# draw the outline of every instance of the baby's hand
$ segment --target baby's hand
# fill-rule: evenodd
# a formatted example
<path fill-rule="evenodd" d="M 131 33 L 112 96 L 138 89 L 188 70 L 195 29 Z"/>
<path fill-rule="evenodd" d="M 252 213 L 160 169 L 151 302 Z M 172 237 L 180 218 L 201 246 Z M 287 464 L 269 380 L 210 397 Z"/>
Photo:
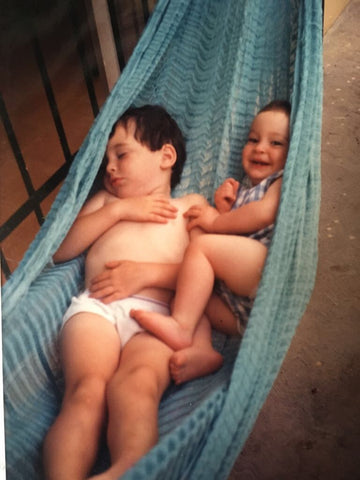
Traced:
<path fill-rule="evenodd" d="M 184 217 L 189 219 L 187 229 L 190 230 L 196 227 L 200 227 L 206 232 L 213 232 L 213 224 L 215 220 L 219 215 L 219 212 L 214 208 L 209 205 L 193 205 L 184 213 Z"/>
<path fill-rule="evenodd" d="M 162 195 L 146 195 L 148 196 L 131 197 L 117 200 L 123 205 L 121 205 L 123 209 L 121 220 L 126 220 L 138 222 L 143 222 L 166 223 L 171 219 L 176 219 L 178 209 L 175 206 L 171 204 L 168 198 Z"/>
<path fill-rule="evenodd" d="M 146 286 L 144 284 L 144 277 L 142 273 L 142 265 L 143 264 L 131 261 L 112 261 L 106 263 L 104 271 L 91 280 L 90 289 L 90 297 L 98 299 L 107 304 L 120 299 L 126 298 L 137 293 Z"/>
<path fill-rule="evenodd" d="M 214 199 L 217 210 L 221 213 L 224 213 L 230 211 L 236 199 L 236 196 L 240 183 L 233 178 L 229 178 L 224 181 L 222 185 L 219 186 L 215 193 Z"/>

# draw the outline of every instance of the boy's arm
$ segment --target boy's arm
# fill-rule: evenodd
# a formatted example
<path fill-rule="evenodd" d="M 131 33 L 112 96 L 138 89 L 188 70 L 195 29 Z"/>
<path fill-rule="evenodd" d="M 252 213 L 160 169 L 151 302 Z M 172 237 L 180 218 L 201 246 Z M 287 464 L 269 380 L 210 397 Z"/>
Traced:
<path fill-rule="evenodd" d="M 180 264 L 168 264 L 144 262 L 124 261 L 112 261 L 105 265 L 106 269 L 92 280 L 89 289 L 91 293 L 91 297 L 99 299 L 105 304 L 133 295 L 147 287 L 154 287 L 175 290 L 177 277 L 180 266 Z"/>
<path fill-rule="evenodd" d="M 243 206 L 225 213 L 221 214 L 214 209 L 210 210 L 211 206 L 203 212 L 199 210 L 191 209 L 186 214 L 191 218 L 189 222 L 189 228 L 193 228 L 199 226 L 208 232 L 223 234 L 245 234 L 254 232 L 274 223 L 279 205 L 282 179 L 277 179 L 269 188 L 265 195 L 261 200 L 252 202 Z"/>
<path fill-rule="evenodd" d="M 168 219 L 176 217 L 177 209 L 164 197 L 160 195 L 152 195 L 122 199 L 111 196 L 106 191 L 101 191 L 86 203 L 54 256 L 54 261 L 59 262 L 71 259 L 83 252 L 97 240 L 100 236 L 117 223 L 125 220 L 130 221 L 145 222 L 166 223 Z"/>
<path fill-rule="evenodd" d="M 100 274 L 93 278 L 89 287 L 91 293 L 91 297 L 99 299 L 104 303 L 109 303 L 133 295 L 147 287 L 152 287 L 175 290 L 177 278 L 181 263 L 166 264 L 162 263 L 138 262 L 124 260 L 108 262 L 105 266 L 105 270 Z M 203 196 L 196 194 L 191 194 L 183 198 L 187 207 L 194 203 L 207 204 L 206 200 Z M 189 239 L 204 232 L 199 228 L 194 228 L 189 233 Z"/>

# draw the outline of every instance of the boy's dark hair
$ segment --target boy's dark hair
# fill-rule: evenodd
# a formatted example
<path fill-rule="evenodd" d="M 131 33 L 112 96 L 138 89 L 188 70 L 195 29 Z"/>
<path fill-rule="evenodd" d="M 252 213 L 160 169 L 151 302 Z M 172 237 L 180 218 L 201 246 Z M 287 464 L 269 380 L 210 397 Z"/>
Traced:
<path fill-rule="evenodd" d="M 115 123 L 110 133 L 109 139 L 114 135 L 116 128 L 120 125 L 127 129 L 130 121 L 135 122 L 135 137 L 137 141 L 146 146 L 152 151 L 156 151 L 161 149 L 163 145 L 169 143 L 175 148 L 177 155 L 176 162 L 172 168 L 171 183 L 171 190 L 180 182 L 181 175 L 186 158 L 186 152 L 185 143 L 182 132 L 176 122 L 167 112 L 164 108 L 158 105 L 145 105 L 141 107 L 131 107 L 123 113 Z"/>
<path fill-rule="evenodd" d="M 288 115 L 290 118 L 291 110 L 291 104 L 289 101 L 285 100 L 273 100 L 262 108 L 258 113 L 262 113 L 268 111 L 281 111 Z"/>

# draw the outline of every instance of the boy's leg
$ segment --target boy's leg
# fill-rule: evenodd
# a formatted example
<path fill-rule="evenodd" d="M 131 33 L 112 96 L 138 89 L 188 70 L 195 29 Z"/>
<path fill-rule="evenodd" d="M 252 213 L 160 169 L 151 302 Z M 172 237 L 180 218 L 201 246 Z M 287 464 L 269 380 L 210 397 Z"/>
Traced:
<path fill-rule="evenodd" d="M 106 385 L 116 369 L 118 365 L 120 353 L 120 340 L 116 330 L 112 324 L 98 315 L 82 313 L 73 316 L 64 326 L 61 336 L 61 355 L 65 378 L 65 393 L 60 413 L 48 433 L 44 445 L 44 467 L 46 479 L 55 480 L 84 479 L 89 472 L 96 457 L 99 439 L 105 416 L 105 393 Z"/>
<path fill-rule="evenodd" d="M 223 363 L 223 356 L 215 350 L 212 345 L 211 331 L 211 327 L 208 320 L 205 315 L 201 319 L 195 332 L 192 345 L 188 348 L 176 351 L 171 357 L 169 365 L 172 378 L 176 384 L 180 384 L 201 376 L 207 375 L 219 369 Z"/>
<path fill-rule="evenodd" d="M 108 387 L 107 397 L 109 413 L 108 428 L 108 444 L 110 451 L 112 465 L 109 470 L 94 478 L 101 479 L 116 479 L 132 466 L 154 446 L 158 439 L 158 410 L 161 397 L 164 391 L 170 382 L 169 361 L 172 351 L 162 342 L 147 333 L 141 333 L 134 336 L 125 346 L 122 352 L 120 364 Z"/>

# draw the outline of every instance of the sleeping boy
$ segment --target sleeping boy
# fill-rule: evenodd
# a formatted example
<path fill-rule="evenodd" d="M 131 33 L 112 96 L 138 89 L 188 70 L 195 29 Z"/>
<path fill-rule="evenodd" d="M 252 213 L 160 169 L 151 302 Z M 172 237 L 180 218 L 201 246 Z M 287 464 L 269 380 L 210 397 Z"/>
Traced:
<path fill-rule="evenodd" d="M 171 189 L 179 182 L 186 154 L 183 137 L 176 123 L 163 108 L 156 106 L 146 106 L 127 110 L 115 124 L 109 138 L 106 153 L 107 161 L 104 188 L 91 198 L 82 209 L 54 257 L 55 262 L 67 261 L 88 249 L 85 265 L 85 291 L 73 300 L 64 318 L 64 324 L 60 334 L 60 351 L 65 380 L 65 393 L 60 413 L 48 433 L 44 445 L 44 470 L 46 479 L 87 479 L 96 458 L 100 438 L 105 420 L 107 420 L 107 441 L 111 457 L 111 467 L 95 478 L 114 479 L 119 477 L 154 446 L 158 437 L 157 417 L 159 404 L 162 394 L 170 382 L 169 360 L 174 351 L 151 334 L 146 333 L 128 313 L 133 307 L 168 314 L 174 286 L 168 283 L 181 260 L 190 239 L 183 214 L 194 204 L 205 203 L 203 196 L 192 194 L 176 199 L 171 199 Z M 150 287 L 144 287 L 134 295 L 107 304 L 90 297 L 88 289 L 92 278 L 102 272 L 108 260 L 124 260 L 149 263 L 153 275 L 157 264 L 162 266 L 159 276 Z M 199 335 L 205 342 L 214 361 L 213 369 L 217 368 L 222 360 L 220 355 L 212 349 L 207 321 L 199 326 Z"/>

